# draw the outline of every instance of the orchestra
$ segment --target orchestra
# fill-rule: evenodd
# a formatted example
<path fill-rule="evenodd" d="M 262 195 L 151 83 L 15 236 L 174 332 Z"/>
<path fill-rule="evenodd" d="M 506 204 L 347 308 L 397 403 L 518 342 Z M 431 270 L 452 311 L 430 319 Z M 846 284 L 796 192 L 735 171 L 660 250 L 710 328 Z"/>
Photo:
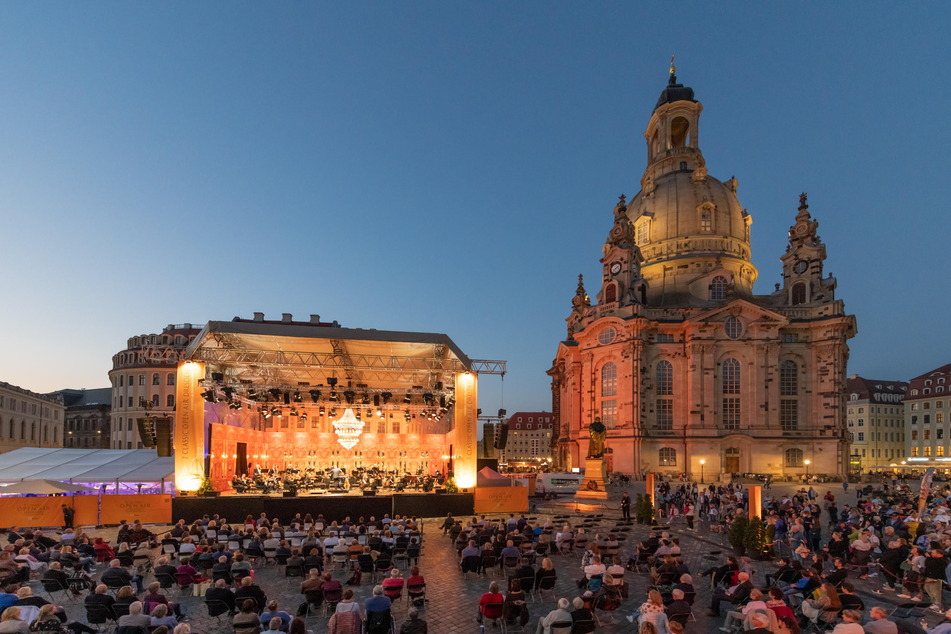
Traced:
<path fill-rule="evenodd" d="M 315 493 L 346 493 L 356 491 L 367 491 L 388 490 L 395 493 L 408 491 L 431 492 L 439 485 L 444 484 L 444 479 L 437 469 L 435 475 L 425 474 L 421 467 L 415 474 L 395 469 L 389 470 L 378 466 L 353 468 L 349 472 L 344 468 L 333 466 L 322 469 L 311 467 L 302 470 L 291 466 L 282 471 L 276 467 L 264 468 L 255 464 L 248 474 L 233 475 L 231 482 L 232 488 L 239 494 L 260 494 L 265 495 L 304 491 Z"/>

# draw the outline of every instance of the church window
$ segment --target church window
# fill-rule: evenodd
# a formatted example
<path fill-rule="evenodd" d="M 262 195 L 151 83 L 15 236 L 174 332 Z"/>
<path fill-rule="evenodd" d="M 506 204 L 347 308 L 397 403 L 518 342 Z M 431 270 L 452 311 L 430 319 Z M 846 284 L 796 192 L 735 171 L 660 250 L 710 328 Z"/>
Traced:
<path fill-rule="evenodd" d="M 671 122 L 671 147 L 683 147 L 686 143 L 689 131 L 689 123 L 687 119 L 683 117 L 675 117 Z"/>
<path fill-rule="evenodd" d="M 617 371 L 615 363 L 606 363 L 601 370 L 601 396 L 614 396 L 617 392 Z"/>
<path fill-rule="evenodd" d="M 780 423 L 782 431 L 794 431 L 798 429 L 798 400 L 785 398 L 780 400 Z"/>
<path fill-rule="evenodd" d="M 659 462 L 660 466 L 676 466 L 677 460 L 676 450 L 673 448 L 666 447 L 659 450 Z"/>
<path fill-rule="evenodd" d="M 656 365 L 656 393 L 659 395 L 673 395 L 673 372 L 672 365 L 669 361 L 663 360 Z"/>
<path fill-rule="evenodd" d="M 613 282 L 607 285 L 605 292 L 605 303 L 611 303 L 616 301 L 617 297 L 616 285 Z"/>
<path fill-rule="evenodd" d="M 726 299 L 727 281 L 725 277 L 721 276 L 716 276 L 711 281 L 709 289 L 711 301 L 723 301 Z"/>
<path fill-rule="evenodd" d="M 730 316 L 724 322 L 724 326 L 725 334 L 731 339 L 737 339 L 741 336 L 743 331 L 742 324 L 738 318 Z"/>
<path fill-rule="evenodd" d="M 739 362 L 733 358 L 728 358 L 722 362 L 721 366 L 722 380 L 722 394 L 740 394 L 741 378 Z"/>
<path fill-rule="evenodd" d="M 709 233 L 713 232 L 714 228 L 713 224 L 714 220 L 714 211 L 715 207 L 711 204 L 707 203 L 698 208 L 699 216 L 699 230 L 703 233 Z"/>
<path fill-rule="evenodd" d="M 613 342 L 616 336 L 616 331 L 610 327 L 605 328 L 599 333 L 598 338 L 599 343 L 603 345 L 607 345 Z"/>
<path fill-rule="evenodd" d="M 798 282 L 793 285 L 791 303 L 794 305 L 802 304 L 806 302 L 806 284 L 803 282 Z"/>
<path fill-rule="evenodd" d="M 617 401 L 612 399 L 613 400 L 604 400 L 601 404 L 601 419 L 606 428 L 614 428 L 616 424 L 617 412 Z"/>
<path fill-rule="evenodd" d="M 786 467 L 803 467 L 803 450 L 796 448 L 795 448 L 785 450 L 785 463 Z"/>
<path fill-rule="evenodd" d="M 666 398 L 662 398 L 656 400 L 656 427 L 660 430 L 673 430 L 672 399 Z"/>
<path fill-rule="evenodd" d="M 636 241 L 638 246 L 643 246 L 647 244 L 649 240 L 649 220 L 645 219 L 638 223 L 636 231 Z"/>
<path fill-rule="evenodd" d="M 674 335 L 670 334 L 657 334 L 657 343 L 675 343 Z"/>
<path fill-rule="evenodd" d="M 793 360 L 783 360 L 780 365 L 780 394 L 784 396 L 794 396 L 798 395 L 798 366 Z M 862 413 L 862 407 L 858 411 Z"/>
<path fill-rule="evenodd" d="M 740 399 L 735 397 L 723 398 L 723 425 L 724 429 L 733 430 L 739 429 L 740 423 Z"/>

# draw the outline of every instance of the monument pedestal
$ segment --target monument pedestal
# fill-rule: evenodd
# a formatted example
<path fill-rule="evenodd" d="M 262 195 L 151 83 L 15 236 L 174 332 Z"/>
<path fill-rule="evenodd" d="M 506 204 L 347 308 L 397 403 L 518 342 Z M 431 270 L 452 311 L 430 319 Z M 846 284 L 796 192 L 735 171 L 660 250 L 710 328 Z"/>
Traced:
<path fill-rule="evenodd" d="M 586 458 L 585 465 L 585 476 L 575 496 L 579 498 L 606 500 L 608 497 L 606 486 L 606 468 L 603 458 Z"/>

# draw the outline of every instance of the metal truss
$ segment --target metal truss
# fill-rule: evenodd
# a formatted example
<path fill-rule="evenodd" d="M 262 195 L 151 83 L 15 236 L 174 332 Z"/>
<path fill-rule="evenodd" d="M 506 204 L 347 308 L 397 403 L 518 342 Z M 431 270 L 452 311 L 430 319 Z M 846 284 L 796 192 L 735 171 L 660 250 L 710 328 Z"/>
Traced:
<path fill-rule="evenodd" d="M 226 365 L 280 366 L 287 369 L 293 368 L 302 370 L 309 368 L 378 372 L 413 373 L 439 372 L 452 373 L 466 372 L 468 370 L 460 360 L 454 358 L 416 357 L 406 357 L 390 355 L 342 354 L 331 352 L 302 352 L 271 350 L 257 350 L 226 348 L 211 348 L 203 347 L 196 350 L 191 358 L 196 361 Z"/>
<path fill-rule="evenodd" d="M 471 359 L 472 371 L 478 374 L 495 374 L 504 376 L 507 371 L 507 361 L 503 360 L 483 360 Z"/>

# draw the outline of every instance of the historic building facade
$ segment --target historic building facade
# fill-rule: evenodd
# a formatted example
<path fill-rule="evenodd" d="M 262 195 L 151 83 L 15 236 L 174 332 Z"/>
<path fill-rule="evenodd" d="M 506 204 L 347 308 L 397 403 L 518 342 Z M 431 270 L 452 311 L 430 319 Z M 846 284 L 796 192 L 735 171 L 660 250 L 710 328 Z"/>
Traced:
<path fill-rule="evenodd" d="M 172 418 L 174 423 L 177 366 L 182 359 L 186 346 L 200 333 L 200 328 L 187 323 L 182 325 L 168 325 L 158 334 L 145 334 L 129 338 L 126 349 L 113 356 L 113 368 L 109 373 L 112 390 L 112 403 L 110 441 L 110 449 L 134 449 L 142 447 L 136 420 L 150 415 Z"/>
<path fill-rule="evenodd" d="M 24 447 L 63 447 L 63 428 L 65 407 L 60 398 L 54 395 L 44 395 L 4 382 L 0 381 L 0 453 Z"/>
<path fill-rule="evenodd" d="M 926 463 L 946 469 L 951 461 L 951 392 L 951 364 L 947 364 L 914 378 L 909 382 L 904 404 L 906 451 L 906 459 L 911 463 Z"/>
<path fill-rule="evenodd" d="M 849 376 L 846 386 L 847 398 L 847 425 L 851 447 L 850 470 L 855 471 L 875 470 L 903 460 L 905 453 L 904 409 L 903 402 L 908 384 L 901 381 L 887 381 L 868 379 L 853 374 Z"/>
<path fill-rule="evenodd" d="M 707 477 L 726 472 L 844 474 L 848 467 L 849 450 L 845 416 L 847 342 L 856 332 L 855 320 L 835 297 L 836 280 L 822 271 L 826 252 L 803 193 L 790 233 L 788 245 L 782 257 L 782 281 L 770 295 L 753 295 L 757 271 L 751 261 L 750 236 L 751 217 L 737 199 L 738 180 L 721 181 L 709 175 L 698 141 L 700 106 L 691 89 L 677 83 L 672 68 L 670 81 L 658 101 L 646 128 L 647 164 L 638 193 L 629 201 L 621 195 L 600 260 L 604 269 L 593 304 L 580 278 L 567 323 L 567 337 L 560 344 L 551 370 L 556 458 L 561 468 L 582 467 L 588 444 L 587 426 L 598 416 L 607 427 L 607 469 L 631 474 L 645 471 L 700 474 L 702 463 Z"/>
<path fill-rule="evenodd" d="M 551 460 L 551 445 L 553 422 L 553 416 L 551 412 L 516 412 L 506 421 L 508 429 L 506 446 L 500 452 L 499 461 L 510 465 L 517 464 L 537 467 Z"/>
<path fill-rule="evenodd" d="M 62 399 L 66 407 L 64 427 L 64 448 L 84 448 L 107 449 L 111 448 L 111 388 L 88 389 L 65 389 L 52 393 Z"/>

